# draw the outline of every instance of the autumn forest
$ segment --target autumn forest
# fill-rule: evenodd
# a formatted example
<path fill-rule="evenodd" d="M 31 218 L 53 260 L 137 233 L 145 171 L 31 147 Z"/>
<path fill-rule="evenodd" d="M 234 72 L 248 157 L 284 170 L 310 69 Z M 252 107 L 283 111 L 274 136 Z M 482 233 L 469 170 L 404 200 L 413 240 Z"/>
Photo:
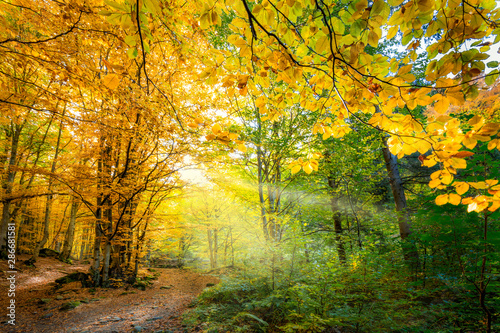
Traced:
<path fill-rule="evenodd" d="M 144 299 L 164 281 L 175 281 L 161 289 L 187 291 L 175 282 L 210 280 L 191 291 L 173 324 L 130 326 L 115 332 L 430 332 L 500 332 L 500 26 L 500 8 L 495 0 L 1 0 L 0 5 L 0 173 L 2 286 L 11 287 L 16 275 L 16 296 L 1 288 L 2 298 L 17 302 L 17 332 L 45 332 L 43 326 L 21 329 L 19 319 L 27 326 L 39 319 L 23 317 L 22 295 L 28 293 L 27 276 L 43 276 L 45 265 L 63 265 L 67 277 L 52 280 L 49 294 L 71 282 L 76 290 L 93 294 L 107 291 Z M 86 303 L 44 318 L 78 318 Z M 54 303 L 41 296 L 36 301 L 48 311 Z M 10 330 L 6 308 L 2 304 L 2 324 Z M 111 332 L 101 327 L 80 332 Z"/>

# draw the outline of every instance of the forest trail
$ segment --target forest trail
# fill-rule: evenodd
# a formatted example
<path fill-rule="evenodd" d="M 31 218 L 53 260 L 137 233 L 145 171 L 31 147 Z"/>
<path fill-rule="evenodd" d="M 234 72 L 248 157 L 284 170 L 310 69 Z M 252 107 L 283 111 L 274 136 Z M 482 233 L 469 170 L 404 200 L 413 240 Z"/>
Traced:
<path fill-rule="evenodd" d="M 171 332 L 189 332 L 181 326 L 181 316 L 193 299 L 210 283 L 218 283 L 218 278 L 180 269 L 154 269 L 161 274 L 158 279 L 152 281 L 152 285 L 144 291 L 135 288 L 101 289 L 81 288 L 80 282 L 70 283 L 55 291 L 53 282 L 58 278 L 75 271 L 88 271 L 89 265 L 70 265 L 51 258 L 39 258 L 35 269 L 19 265 L 23 272 L 17 272 L 16 301 L 16 326 L 8 325 L 6 314 L 8 303 L 6 279 L 2 279 L 0 287 L 1 332 L 49 332 L 53 333 L 64 332 L 84 333 L 105 332 Z M 69 302 L 81 302 L 76 308 L 64 310 L 60 308 Z M 3 260 L 0 265 L 3 274 L 7 271 Z"/>

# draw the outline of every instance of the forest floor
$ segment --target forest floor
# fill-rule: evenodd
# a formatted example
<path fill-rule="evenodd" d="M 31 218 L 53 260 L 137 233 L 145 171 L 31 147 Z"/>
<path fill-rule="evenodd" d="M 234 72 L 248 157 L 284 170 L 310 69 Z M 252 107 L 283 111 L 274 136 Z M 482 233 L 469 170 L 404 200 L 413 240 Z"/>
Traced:
<path fill-rule="evenodd" d="M 0 332 L 49 332 L 53 333 L 64 332 L 84 333 L 105 332 L 166 332 L 173 333 L 189 331 L 181 325 L 181 316 L 196 297 L 209 283 L 217 283 L 218 279 L 213 276 L 199 274 L 188 270 L 155 268 L 161 275 L 144 291 L 134 288 L 104 289 L 81 288 L 81 282 L 74 282 L 63 285 L 61 289 L 55 289 L 55 280 L 73 272 L 88 272 L 89 266 L 77 262 L 73 265 L 67 264 L 52 258 L 39 258 L 34 268 L 19 264 L 19 260 L 27 260 L 28 256 L 17 256 L 16 292 L 15 299 L 16 311 L 15 326 L 8 324 L 7 307 L 11 299 L 8 295 L 7 264 L 4 260 L 0 262 L 1 279 L 0 284 Z M 60 309 L 69 302 L 81 302 L 75 308 L 67 310 Z"/>

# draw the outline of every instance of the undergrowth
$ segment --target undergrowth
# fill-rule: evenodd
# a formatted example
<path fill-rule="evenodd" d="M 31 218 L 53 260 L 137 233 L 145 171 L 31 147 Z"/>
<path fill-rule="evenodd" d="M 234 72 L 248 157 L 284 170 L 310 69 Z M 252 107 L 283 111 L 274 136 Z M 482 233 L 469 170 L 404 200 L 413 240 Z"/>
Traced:
<path fill-rule="evenodd" d="M 391 332 L 411 333 L 460 332 L 481 332 L 483 327 L 481 310 L 474 293 L 455 276 L 438 275 L 425 277 L 425 285 L 421 273 L 414 279 L 410 278 L 405 266 L 397 261 L 389 267 L 386 263 L 399 254 L 394 252 L 373 256 L 368 252 L 355 258 L 347 267 L 328 261 L 314 264 L 306 263 L 302 268 L 292 272 L 287 271 L 285 262 L 274 273 L 274 286 L 271 271 L 245 270 L 223 277 L 220 283 L 203 291 L 194 307 L 184 317 L 185 324 L 192 326 L 200 325 L 204 332 L 339 332 L 345 333 L 360 332 L 386 333 Z M 500 330 L 498 324 L 493 331 Z"/>

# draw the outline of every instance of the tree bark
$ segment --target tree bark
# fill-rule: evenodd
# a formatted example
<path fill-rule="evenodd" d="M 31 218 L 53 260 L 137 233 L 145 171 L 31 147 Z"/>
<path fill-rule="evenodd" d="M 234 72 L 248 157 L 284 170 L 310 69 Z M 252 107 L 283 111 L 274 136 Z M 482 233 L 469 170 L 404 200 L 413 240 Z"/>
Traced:
<path fill-rule="evenodd" d="M 342 217 L 339 206 L 338 201 L 339 200 L 335 192 L 338 187 L 338 184 L 332 176 L 328 176 L 328 184 L 330 188 L 330 202 L 331 210 L 333 215 L 334 227 L 336 237 L 337 245 L 337 251 L 339 256 L 339 260 L 342 264 L 346 264 L 346 254 L 344 242 L 342 236 L 343 231 L 342 224 Z"/>
<path fill-rule="evenodd" d="M 21 132 L 25 124 L 20 125 L 16 125 L 12 123 L 11 126 L 11 145 L 9 162 L 7 166 L 7 173 L 6 178 L 2 187 L 4 188 L 5 198 L 3 202 L 2 216 L 2 220 L 0 236 L 0 251 L 4 251 L 6 249 L 7 241 L 7 235 L 8 225 L 10 221 L 10 208 L 12 199 L 10 198 L 16 173 L 14 167 L 17 163 L 17 158 L 18 146 Z"/>
<path fill-rule="evenodd" d="M 411 233 L 410 222 L 410 217 L 407 208 L 406 198 L 397 162 L 397 157 L 390 152 L 387 142 L 387 138 L 383 138 L 383 153 L 390 184 L 395 202 L 396 210 L 398 214 L 398 220 L 400 236 L 403 241 L 402 245 L 403 247 L 403 254 L 406 261 L 409 265 L 412 271 L 416 273 L 420 267 L 418 251 L 415 245 L 407 240 L 407 239 Z"/>
<path fill-rule="evenodd" d="M 70 221 L 66 233 L 62 251 L 59 258 L 64 261 L 69 259 L 71 251 L 73 247 L 74 235 L 76 223 L 76 215 L 78 211 L 79 205 L 78 201 L 77 201 L 76 197 L 72 197 L 72 203 L 70 215 Z"/>
<path fill-rule="evenodd" d="M 397 162 L 397 157 L 390 152 L 387 142 L 387 138 L 383 138 L 383 143 L 384 145 L 382 149 L 391 188 L 395 202 L 396 210 L 399 214 L 398 213 L 398 218 L 400 235 L 403 240 L 407 238 L 411 233 L 410 225 L 409 220 L 409 216 L 407 210 L 407 205 L 406 198 Z"/>
<path fill-rule="evenodd" d="M 46 243 L 49 237 L 49 227 L 51 210 L 52 206 L 53 196 L 51 193 L 54 181 L 52 176 L 49 176 L 48 190 L 49 194 L 47 196 L 46 206 L 44 219 L 43 230 L 43 236 L 41 241 L 37 244 L 35 248 L 32 256 L 28 261 L 34 263 L 37 259 L 40 251 Z M 57 139 L 55 152 L 51 167 L 51 174 L 54 174 L 56 170 L 58 156 L 60 151 L 60 145 L 62 133 L 63 125 L 61 120 Z M 63 110 L 63 117 L 65 112 Z"/>

